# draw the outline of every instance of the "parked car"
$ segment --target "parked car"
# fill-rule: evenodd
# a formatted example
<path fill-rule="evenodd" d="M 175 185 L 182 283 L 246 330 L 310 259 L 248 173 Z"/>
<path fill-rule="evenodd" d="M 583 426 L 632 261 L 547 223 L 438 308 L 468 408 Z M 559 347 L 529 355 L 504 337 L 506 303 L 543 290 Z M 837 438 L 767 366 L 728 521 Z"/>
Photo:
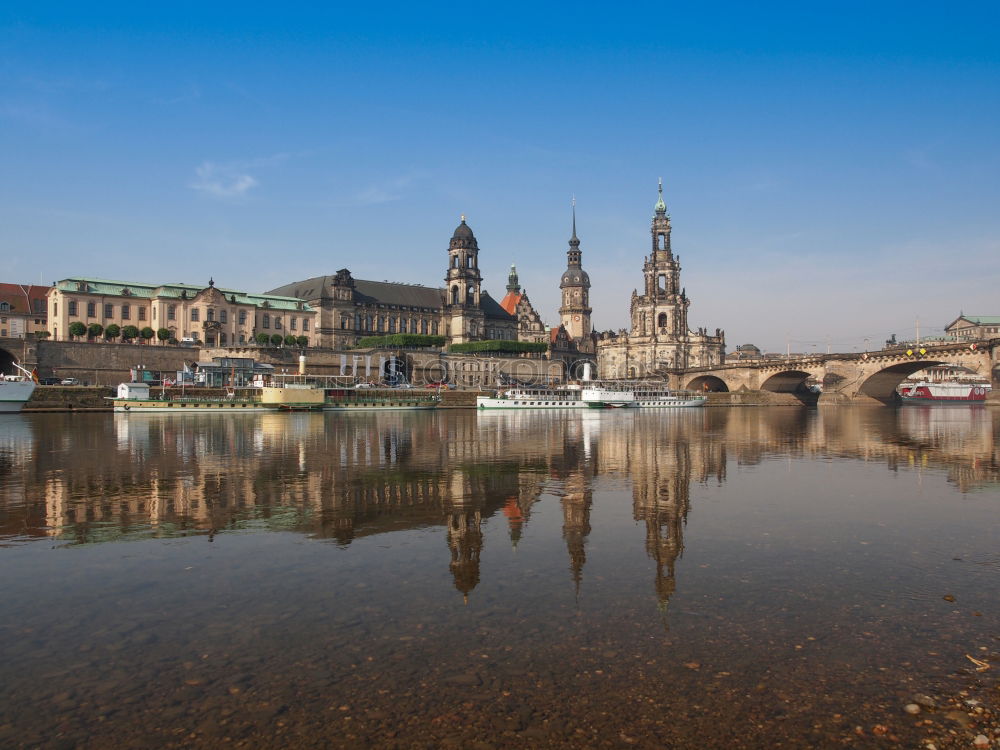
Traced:
<path fill-rule="evenodd" d="M 39 385 L 43 385 L 47 386 L 58 385 L 61 383 L 61 378 L 57 377 L 46 377 L 44 378 L 39 378 Z"/>
<path fill-rule="evenodd" d="M 372 383 L 368 383 L 364 382 L 365 383 L 359 383 L 355 385 L 355 389 L 370 389 L 376 387 Z"/>
<path fill-rule="evenodd" d="M 428 388 L 434 388 L 442 390 L 447 390 L 455 388 L 454 384 L 450 384 L 442 381 L 443 382 L 433 382 L 428 384 Z"/>
<path fill-rule="evenodd" d="M 81 384 L 79 380 L 75 378 L 69 377 L 71 378 L 65 378 L 61 380 L 60 385 L 65 386 L 77 386 Z"/>

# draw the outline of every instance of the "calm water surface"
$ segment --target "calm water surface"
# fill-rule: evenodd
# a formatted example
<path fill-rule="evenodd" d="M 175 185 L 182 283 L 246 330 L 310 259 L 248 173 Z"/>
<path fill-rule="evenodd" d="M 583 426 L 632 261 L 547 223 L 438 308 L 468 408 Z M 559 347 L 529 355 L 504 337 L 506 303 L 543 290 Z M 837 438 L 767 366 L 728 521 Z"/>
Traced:
<path fill-rule="evenodd" d="M 1000 411 L 985 408 L 702 409 L 673 414 L 476 412 L 252 415 L 16 415 L 0 418 L 0 746 L 85 747 L 243 746 L 268 747 L 916 747 L 940 729 L 901 711 L 913 694 L 996 696 L 1000 627 Z M 957 746 L 968 747 L 979 728 L 955 725 Z M 980 673 L 966 654 L 995 664 Z"/>

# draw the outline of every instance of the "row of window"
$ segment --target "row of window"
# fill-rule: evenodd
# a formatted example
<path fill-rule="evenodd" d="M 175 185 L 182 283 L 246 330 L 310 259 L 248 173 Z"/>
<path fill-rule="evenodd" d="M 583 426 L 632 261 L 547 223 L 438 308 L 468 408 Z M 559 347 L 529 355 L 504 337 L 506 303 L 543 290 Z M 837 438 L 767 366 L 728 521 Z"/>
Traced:
<path fill-rule="evenodd" d="M 228 310 L 224 309 L 217 310 L 210 307 L 205 310 L 205 320 L 211 322 L 228 323 Z M 124 303 L 120 308 L 120 318 L 129 321 L 132 317 L 132 306 Z M 78 301 L 70 300 L 68 304 L 68 316 L 73 317 L 78 317 L 79 313 Z M 166 319 L 172 321 L 177 319 L 176 305 L 167 305 L 166 310 Z M 201 312 L 200 308 L 195 307 L 190 309 L 190 321 L 199 323 L 201 319 Z M 86 309 L 87 317 L 91 318 L 96 317 L 97 307 L 96 302 L 88 302 Z M 238 325 L 246 325 L 248 317 L 248 310 L 240 309 L 237 315 Z M 103 308 L 103 314 L 105 318 L 113 318 L 115 313 L 113 304 L 105 304 Z M 136 306 L 137 320 L 145 321 L 147 314 L 146 306 Z M 272 325 L 272 317 L 268 314 L 263 314 L 262 327 L 270 329 Z M 300 319 L 292 316 L 289 320 L 290 330 L 299 330 Z M 309 318 L 301 318 L 301 331 L 309 331 Z M 282 319 L 276 315 L 273 320 L 273 327 L 280 330 L 282 326 Z M 53 311 L 54 315 L 58 315 L 58 304 L 54 302 Z M 156 308 L 153 307 L 153 319 L 156 320 Z"/>
<path fill-rule="evenodd" d="M 414 334 L 419 333 L 425 335 L 439 335 L 439 325 L 437 321 L 418 320 L 414 318 L 410 318 L 363 315 L 355 312 L 354 319 L 354 330 L 366 332 L 410 333 Z M 341 316 L 341 330 L 348 330 L 350 321 L 349 316 Z"/>
<path fill-rule="evenodd" d="M 278 316 L 271 318 L 270 314 L 265 313 L 262 317 L 261 326 L 264 329 L 268 329 L 273 328 L 277 330 L 282 330 L 282 319 Z M 299 329 L 299 319 L 295 317 L 289 317 L 289 329 L 294 331 Z M 301 331 L 309 331 L 309 318 L 301 318 Z"/>

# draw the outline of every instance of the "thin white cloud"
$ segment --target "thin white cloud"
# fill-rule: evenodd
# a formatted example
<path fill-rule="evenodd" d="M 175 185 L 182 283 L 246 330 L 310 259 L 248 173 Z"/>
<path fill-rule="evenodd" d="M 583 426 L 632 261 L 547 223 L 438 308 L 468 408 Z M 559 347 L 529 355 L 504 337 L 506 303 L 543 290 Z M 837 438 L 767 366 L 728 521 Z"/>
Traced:
<path fill-rule="evenodd" d="M 220 164 L 209 161 L 205 161 L 195 169 L 195 179 L 190 183 L 189 187 L 205 195 L 217 198 L 227 199 L 242 198 L 252 189 L 259 185 L 258 179 L 243 171 L 246 167 L 242 164 Z"/>
<path fill-rule="evenodd" d="M 366 189 L 356 194 L 356 202 L 362 205 L 375 205 L 399 200 L 402 197 L 398 194 L 392 193 L 382 187 L 374 186 Z"/>
<path fill-rule="evenodd" d="M 401 200 L 403 191 L 419 177 L 419 173 L 412 173 L 397 177 L 379 184 L 368 187 L 356 193 L 353 197 L 353 203 L 360 205 L 374 205 Z"/>

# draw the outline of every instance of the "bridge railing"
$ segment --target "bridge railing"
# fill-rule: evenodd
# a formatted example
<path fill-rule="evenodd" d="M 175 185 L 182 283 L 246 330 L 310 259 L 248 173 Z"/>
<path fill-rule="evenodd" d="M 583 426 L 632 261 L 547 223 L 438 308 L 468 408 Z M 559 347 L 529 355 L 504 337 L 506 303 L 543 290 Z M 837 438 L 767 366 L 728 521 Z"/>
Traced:
<path fill-rule="evenodd" d="M 745 368 L 758 369 L 782 368 L 790 365 L 809 366 L 819 366 L 830 360 L 910 360 L 931 359 L 936 355 L 966 351 L 973 352 L 992 351 L 1000 345 L 1000 337 L 973 341 L 958 341 L 925 345 L 919 347 L 915 345 L 906 345 L 890 349 L 872 350 L 864 352 L 780 355 L 755 359 L 729 360 L 722 364 L 684 368 L 673 368 L 662 366 L 658 370 L 666 374 L 672 374 L 707 372 Z"/>

